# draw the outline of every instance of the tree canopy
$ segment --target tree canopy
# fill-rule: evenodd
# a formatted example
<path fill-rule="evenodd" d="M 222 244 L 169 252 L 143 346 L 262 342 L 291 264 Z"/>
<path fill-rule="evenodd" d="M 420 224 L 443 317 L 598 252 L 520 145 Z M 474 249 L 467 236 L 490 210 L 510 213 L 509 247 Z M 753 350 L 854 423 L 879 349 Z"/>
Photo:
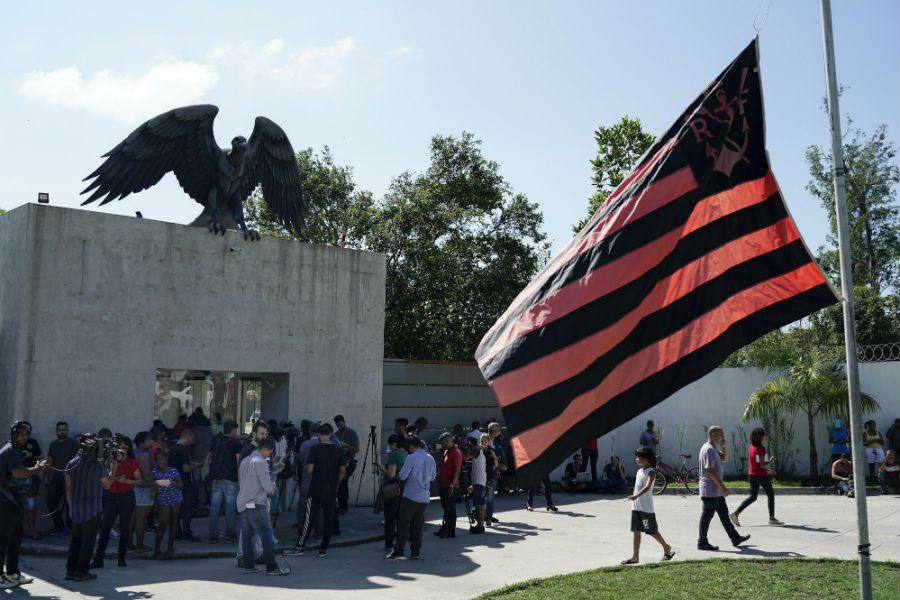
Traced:
<path fill-rule="evenodd" d="M 601 126 L 593 133 L 597 147 L 597 153 L 591 161 L 593 174 L 591 179 L 596 190 L 589 200 L 587 215 L 572 228 L 575 233 L 579 232 L 621 182 L 633 169 L 637 162 L 652 144 L 655 138 L 643 130 L 640 119 L 625 116 L 611 126 Z"/>
<path fill-rule="evenodd" d="M 384 252 L 387 266 L 385 332 L 385 356 L 431 360 L 472 361 L 479 340 L 547 260 L 548 246 L 542 228 L 544 219 L 536 204 L 514 191 L 499 172 L 499 165 L 481 155 L 480 141 L 468 132 L 458 137 L 437 135 L 430 142 L 430 165 L 424 173 L 404 172 L 394 178 L 384 198 L 375 202 L 371 193 L 357 190 L 349 167 L 337 165 L 327 147 L 319 155 L 309 148 L 297 154 L 308 208 L 307 224 L 303 236 L 307 241 Z M 248 222 L 268 236 L 292 237 L 275 223 L 259 193 L 244 205 Z"/>

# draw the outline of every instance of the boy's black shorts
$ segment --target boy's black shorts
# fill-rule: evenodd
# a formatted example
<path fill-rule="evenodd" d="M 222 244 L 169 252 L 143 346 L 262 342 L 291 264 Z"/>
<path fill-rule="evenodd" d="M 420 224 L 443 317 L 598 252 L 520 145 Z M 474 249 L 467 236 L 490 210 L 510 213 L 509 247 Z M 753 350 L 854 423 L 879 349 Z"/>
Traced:
<path fill-rule="evenodd" d="M 646 534 L 653 534 L 658 533 L 658 528 L 655 516 L 655 513 L 647 513 L 640 511 L 632 511 L 631 527 L 631 531 L 642 532 Z"/>

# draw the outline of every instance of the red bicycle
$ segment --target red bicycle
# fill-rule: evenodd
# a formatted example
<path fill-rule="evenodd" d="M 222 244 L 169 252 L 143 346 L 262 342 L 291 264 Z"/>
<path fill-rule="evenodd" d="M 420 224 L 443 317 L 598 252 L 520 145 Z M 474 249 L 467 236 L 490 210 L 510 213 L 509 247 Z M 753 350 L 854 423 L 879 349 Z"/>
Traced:
<path fill-rule="evenodd" d="M 656 475 L 652 493 L 658 495 L 664 492 L 670 481 L 683 485 L 688 492 L 693 495 L 698 494 L 699 488 L 699 469 L 695 467 L 691 468 L 687 468 L 686 461 L 691 458 L 691 454 L 680 453 L 682 462 L 679 468 L 673 468 L 662 461 L 659 455 L 657 455 Z"/>

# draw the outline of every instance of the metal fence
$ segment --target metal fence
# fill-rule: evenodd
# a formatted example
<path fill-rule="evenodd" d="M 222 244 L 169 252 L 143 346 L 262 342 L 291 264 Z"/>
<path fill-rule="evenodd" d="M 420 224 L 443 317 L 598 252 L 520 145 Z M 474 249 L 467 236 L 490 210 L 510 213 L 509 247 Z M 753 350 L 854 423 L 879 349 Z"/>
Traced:
<path fill-rule="evenodd" d="M 870 345 L 862 345 L 858 346 L 858 360 L 862 362 L 877 362 L 900 361 L 900 342 L 887 343 Z"/>

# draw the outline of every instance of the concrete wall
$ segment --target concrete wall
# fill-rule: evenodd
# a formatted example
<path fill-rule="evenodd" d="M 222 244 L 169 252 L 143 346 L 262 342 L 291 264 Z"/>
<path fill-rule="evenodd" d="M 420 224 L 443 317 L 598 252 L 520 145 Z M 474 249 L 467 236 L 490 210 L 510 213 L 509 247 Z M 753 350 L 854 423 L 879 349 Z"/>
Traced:
<path fill-rule="evenodd" d="M 288 374 L 287 389 L 275 394 L 276 405 L 263 406 L 266 411 L 278 409 L 277 418 L 330 418 L 340 411 L 358 423 L 381 423 L 382 366 L 385 287 L 384 255 L 266 238 L 259 242 L 246 242 L 234 232 L 218 238 L 199 228 L 100 213 L 29 204 L 0 217 L 0 266 L 4 278 L 0 289 L 0 415 L 30 420 L 42 445 L 50 441 L 56 419 L 66 419 L 74 432 L 105 426 L 131 435 L 151 425 L 156 367 Z"/>
<path fill-rule="evenodd" d="M 663 459 L 675 467 L 680 451 L 692 454 L 691 465 L 695 466 L 697 452 L 705 440 L 705 427 L 716 424 L 725 427 L 730 444 L 733 432 L 740 428 L 748 434 L 759 423 L 742 423 L 740 419 L 745 404 L 751 392 L 771 378 L 764 370 L 745 368 L 722 368 L 687 386 L 666 400 L 599 439 L 600 459 L 604 461 L 613 453 L 621 456 L 629 475 L 633 473 L 633 454 L 646 421 L 651 418 L 663 430 L 662 447 Z M 476 418 L 484 424 L 488 418 L 501 416 L 492 393 L 475 365 L 427 363 L 386 360 L 384 367 L 384 432 L 391 431 L 394 417 L 405 416 L 411 420 L 424 415 L 431 421 L 430 441 L 437 438 L 439 431 L 450 428 L 455 423 L 462 423 L 467 427 Z M 862 390 L 874 396 L 883 408 L 878 412 L 865 417 L 876 419 L 880 432 L 885 433 L 895 417 L 900 417 L 900 361 L 860 364 Z M 806 473 L 808 466 L 808 427 L 804 415 L 793 418 L 794 436 L 790 444 L 797 472 Z M 820 422 L 816 431 L 820 464 L 830 456 L 826 423 Z M 677 429 L 683 422 L 687 427 L 680 450 Z M 732 460 L 727 470 L 733 474 L 740 462 Z M 558 479 L 564 464 L 552 474 Z"/>

